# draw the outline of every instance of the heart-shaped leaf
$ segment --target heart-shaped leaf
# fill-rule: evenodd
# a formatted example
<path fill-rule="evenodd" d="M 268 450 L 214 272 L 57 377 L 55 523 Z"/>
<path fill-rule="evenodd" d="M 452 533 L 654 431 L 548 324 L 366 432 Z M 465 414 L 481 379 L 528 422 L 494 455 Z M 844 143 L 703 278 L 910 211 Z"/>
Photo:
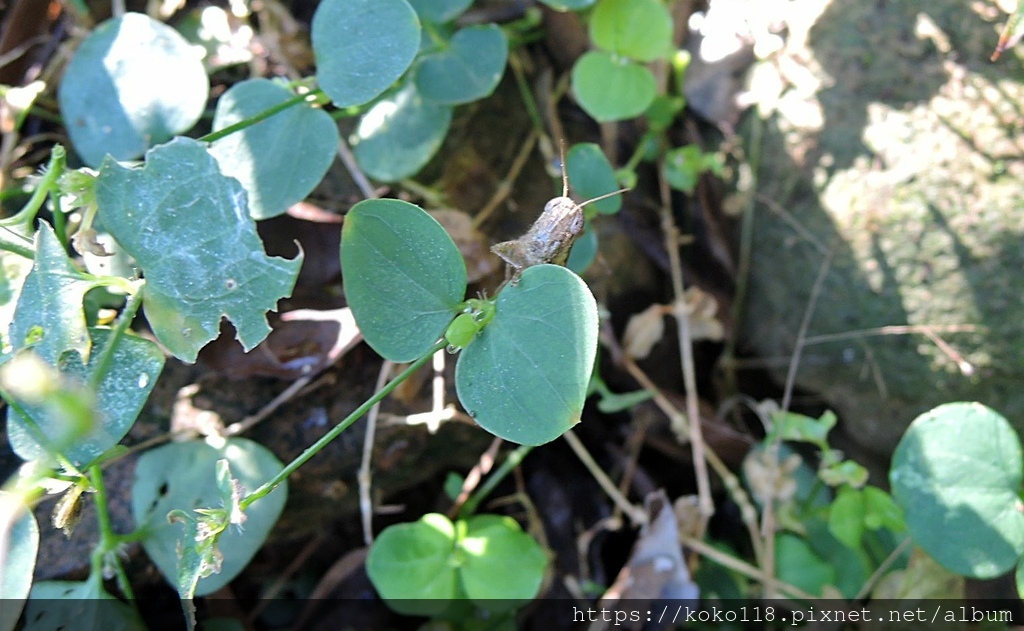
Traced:
<path fill-rule="evenodd" d="M 545 264 L 526 268 L 516 285 L 508 286 L 498 295 L 495 318 L 462 353 L 456 369 L 458 395 L 465 409 L 483 428 L 499 437 L 521 444 L 538 445 L 551 441 L 579 422 L 596 353 L 598 326 L 596 303 L 585 282 L 563 267 Z"/>
<path fill-rule="evenodd" d="M 79 467 L 88 464 L 119 442 L 132 427 L 164 366 L 163 352 L 149 340 L 129 334 L 117 336 L 114 348 L 106 348 L 112 339 L 110 329 L 94 328 L 89 331 L 97 349 L 84 366 L 80 354 L 72 353 L 59 363 L 61 375 L 80 385 L 95 384 L 95 403 L 90 430 L 67 445 L 61 445 L 63 455 Z M 24 460 L 32 460 L 48 454 L 47 449 L 36 440 L 23 415 L 12 406 L 7 412 L 8 439 L 14 452 Z M 67 431 L 65 416 L 45 402 L 25 402 L 19 406 L 53 444 L 65 443 L 59 438 Z"/>
<path fill-rule="evenodd" d="M 367 174 L 381 181 L 393 182 L 413 175 L 421 169 L 439 149 L 446 135 L 451 122 L 452 110 L 450 106 L 425 101 L 411 82 L 397 92 L 378 102 L 362 117 L 352 140 L 354 153 L 360 165 Z"/>
<path fill-rule="evenodd" d="M 621 120 L 639 116 L 653 101 L 656 94 L 656 82 L 650 70 L 621 57 L 617 58 L 606 52 L 592 51 L 583 55 L 577 62 L 572 71 L 572 84 L 578 103 L 591 116 L 601 122 Z"/>
<path fill-rule="evenodd" d="M 346 216 L 342 233 L 341 254 L 345 293 L 350 308 L 367 342 L 383 357 L 398 362 L 410 361 L 421 356 L 437 342 L 454 316 L 465 295 L 467 274 L 462 257 L 450 237 L 438 222 L 417 206 L 398 199 L 364 200 L 352 208 Z"/>
<path fill-rule="evenodd" d="M 143 168 L 127 168 L 107 159 L 97 179 L 96 194 L 103 224 L 145 272 L 144 310 L 157 339 L 179 358 L 193 363 L 201 347 L 218 335 L 220 320 L 225 316 L 232 320 L 243 347 L 249 351 L 270 332 L 265 313 L 276 308 L 277 301 L 291 293 L 302 261 L 302 254 L 292 260 L 266 256 L 246 204 L 246 194 L 237 180 L 221 175 L 216 161 L 201 142 L 181 137 L 148 152 Z"/>
<path fill-rule="evenodd" d="M 137 462 L 132 493 L 132 512 L 137 525 L 147 530 L 148 536 L 142 541 L 146 552 L 171 584 L 178 585 L 178 546 L 187 546 L 195 542 L 181 541 L 182 527 L 168 522 L 167 516 L 173 509 L 190 513 L 197 508 L 222 506 L 222 492 L 218 485 L 218 460 L 225 459 L 229 462 L 231 474 L 250 492 L 281 471 L 283 465 L 269 450 L 248 439 L 231 438 L 218 448 L 202 441 L 167 444 L 144 453 Z M 220 537 L 219 545 L 223 558 L 221 571 L 199 581 L 195 594 L 201 596 L 214 592 L 230 582 L 247 564 L 263 543 L 280 514 L 287 499 L 287 483 L 253 504 L 245 513 L 244 528 L 231 527 Z"/>
<path fill-rule="evenodd" d="M 415 86 L 424 99 L 451 105 L 470 102 L 491 95 L 502 77 L 508 54 L 508 42 L 502 29 L 493 23 L 461 29 L 456 33 L 442 50 L 423 56 L 415 70 Z"/>
<path fill-rule="evenodd" d="M 893 499 L 903 509 L 907 526 L 915 542 L 937 561 L 957 574 L 983 579 L 995 577 L 1013 568 L 1024 551 L 1024 507 L 1019 496 L 1022 483 L 1022 454 L 1020 441 L 1007 420 L 994 411 L 978 403 L 952 403 L 937 407 L 914 420 L 896 447 L 890 472 Z"/>
<path fill-rule="evenodd" d="M 72 143 L 84 162 L 93 167 L 98 167 L 108 153 L 118 160 L 136 159 L 149 148 L 191 128 L 202 114 L 207 102 L 209 82 L 201 61 L 186 40 L 173 29 L 142 14 L 128 13 L 103 23 L 82 43 L 65 72 L 58 88 L 59 103 Z"/>
<path fill-rule="evenodd" d="M 534 538 L 522 530 L 517 522 L 508 516 L 490 515 L 476 515 L 467 520 L 465 534 L 459 542 L 459 549 L 463 554 L 464 562 L 460 569 L 461 584 L 467 596 L 492 611 L 502 611 L 519 607 L 535 598 L 540 589 L 547 561 L 543 550 Z"/>
<path fill-rule="evenodd" d="M 323 178 L 333 159 L 339 139 L 336 123 L 322 110 L 305 103 L 290 108 L 256 124 L 217 141 L 210 146 L 210 152 L 217 160 L 224 175 L 237 178 L 248 193 L 249 212 L 256 219 L 263 219 L 282 214 L 293 204 L 305 198 Z M 287 100 L 295 96 L 287 88 L 266 79 L 252 79 L 235 84 L 218 101 L 213 123 L 216 132 Z"/>
<path fill-rule="evenodd" d="M 67 629 L 102 629 L 106 631 L 140 631 L 146 627 L 134 608 L 122 602 L 105 591 L 99 574 L 83 582 L 61 581 L 42 581 L 33 585 L 25 614 L 26 623 L 23 631 L 63 631 Z"/>
<path fill-rule="evenodd" d="M 420 24 L 416 13 L 405 0 L 325 0 L 319 4 L 312 22 L 311 38 L 317 65 L 317 77 L 321 88 L 340 107 L 347 107 L 366 103 L 379 95 L 400 77 L 412 63 L 420 45 Z"/>

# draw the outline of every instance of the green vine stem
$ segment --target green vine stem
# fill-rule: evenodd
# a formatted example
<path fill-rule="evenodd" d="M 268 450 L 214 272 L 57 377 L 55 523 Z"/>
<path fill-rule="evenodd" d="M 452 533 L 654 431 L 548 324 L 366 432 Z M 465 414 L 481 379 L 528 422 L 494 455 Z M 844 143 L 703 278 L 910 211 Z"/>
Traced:
<path fill-rule="evenodd" d="M 252 126 L 280 112 L 311 99 L 316 99 L 323 95 L 322 90 L 317 89 L 308 93 L 300 94 L 223 129 L 204 135 L 198 139 L 202 142 L 211 143 L 236 132 Z"/>
<path fill-rule="evenodd" d="M 503 479 L 523 461 L 533 448 L 532 446 L 521 445 L 509 454 L 500 466 L 473 494 L 463 505 L 459 511 L 458 516 L 462 520 L 474 514 L 479 505 Z"/>
<path fill-rule="evenodd" d="M 414 362 L 332 429 L 304 451 L 269 481 L 265 483 L 240 501 L 239 506 L 242 511 L 247 510 L 253 503 L 266 496 L 274 490 L 293 473 L 366 413 L 378 402 L 382 400 L 402 382 L 431 360 L 433 354 L 442 349 L 448 344 L 443 338 L 422 356 Z"/>
<path fill-rule="evenodd" d="M 113 567 L 119 588 L 129 601 L 134 601 L 134 595 L 125 571 L 116 552 L 121 542 L 121 538 L 114 532 L 109 512 L 106 493 L 100 466 L 94 465 L 89 468 L 88 480 L 95 492 L 95 502 L 99 533 L 99 542 L 92 552 L 90 577 L 98 577 L 102 581 L 104 565 L 108 563 Z"/>
<path fill-rule="evenodd" d="M 7 227 L 23 227 L 27 229 L 31 229 L 33 221 L 48 195 L 57 189 L 57 180 L 64 171 L 66 159 L 66 150 L 60 144 L 53 146 L 49 163 L 42 173 L 42 177 L 29 200 L 19 212 L 11 217 L 0 220 L 0 226 Z M 27 258 L 33 258 L 32 254 Z"/>
<path fill-rule="evenodd" d="M 128 296 L 125 307 L 111 330 L 111 334 L 105 345 L 97 362 L 95 370 L 90 379 L 90 387 L 95 391 L 99 390 L 101 380 L 106 376 L 108 368 L 118 344 L 129 327 L 142 303 L 140 292 L 136 291 Z"/>

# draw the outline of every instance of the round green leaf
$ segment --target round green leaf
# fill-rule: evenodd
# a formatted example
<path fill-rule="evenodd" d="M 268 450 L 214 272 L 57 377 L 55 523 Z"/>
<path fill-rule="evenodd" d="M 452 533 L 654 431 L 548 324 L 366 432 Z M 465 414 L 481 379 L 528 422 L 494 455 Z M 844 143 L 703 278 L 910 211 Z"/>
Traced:
<path fill-rule="evenodd" d="M 452 110 L 450 106 L 426 102 L 411 82 L 394 94 L 378 102 L 362 117 L 352 141 L 355 155 L 360 165 L 367 174 L 381 181 L 392 182 L 411 176 L 420 170 L 440 148 L 451 122 Z"/>
<path fill-rule="evenodd" d="M 337 106 L 346 107 L 364 104 L 378 96 L 401 76 L 411 64 L 418 50 L 420 39 L 420 24 L 416 13 L 405 0 L 324 0 L 318 7 L 312 21 L 311 39 L 317 66 L 317 76 L 320 86 Z"/>
<path fill-rule="evenodd" d="M 456 369 L 458 395 L 465 409 L 487 431 L 515 443 L 537 445 L 553 440 L 579 422 L 596 353 L 598 326 L 596 303 L 586 284 L 566 268 L 546 264 L 526 268 L 516 285 L 509 285 L 498 295 L 496 316 L 474 342 L 463 350 Z"/>
<path fill-rule="evenodd" d="M 644 112 L 656 96 L 656 82 L 649 69 L 608 53 L 592 51 L 583 55 L 577 62 L 572 71 L 572 84 L 578 103 L 591 116 L 602 123 L 636 117 Z"/>
<path fill-rule="evenodd" d="M 821 595 L 824 587 L 828 585 L 834 585 L 836 581 L 836 573 L 832 566 L 815 553 L 807 542 L 802 538 L 789 533 L 782 533 L 776 536 L 775 545 L 776 565 L 779 579 L 814 595 Z"/>
<path fill-rule="evenodd" d="M 467 274 L 462 256 L 448 234 L 438 222 L 417 206 L 400 200 L 366 200 L 355 205 L 346 216 L 342 233 L 341 254 L 346 299 L 366 341 L 382 356 L 396 362 L 411 361 L 423 355 L 437 342 L 457 312 L 465 295 Z"/>
<path fill-rule="evenodd" d="M 58 88 L 59 103 L 72 143 L 84 162 L 91 167 L 98 167 L 108 153 L 118 160 L 136 159 L 149 148 L 191 128 L 203 113 L 208 95 L 209 83 L 201 62 L 186 40 L 171 28 L 142 14 L 128 13 L 103 23 L 84 41 L 73 57 Z"/>
<path fill-rule="evenodd" d="M 94 414 L 89 430 L 68 445 L 61 445 L 62 454 L 78 466 L 87 465 L 119 442 L 132 427 L 165 365 L 163 353 L 152 341 L 130 334 L 121 335 L 107 356 L 111 333 L 109 329 L 91 328 L 89 332 L 95 348 L 85 365 L 77 352 L 69 353 L 59 364 L 61 375 L 82 386 L 91 383 L 96 384 Z M 13 451 L 26 461 L 42 457 L 48 452 L 34 437 L 26 418 L 12 406 L 7 411 L 8 437 Z M 45 401 L 35 402 L 21 402 L 21 408 L 52 443 L 61 444 L 60 438 L 66 431 L 66 416 Z"/>
<path fill-rule="evenodd" d="M 283 467 L 279 460 L 267 449 L 248 439 L 230 438 L 219 449 L 201 440 L 167 444 L 144 453 L 137 462 L 132 493 L 132 512 L 138 526 L 147 529 L 148 536 L 143 540 L 144 549 L 171 585 L 177 585 L 178 547 L 190 544 L 182 540 L 182 527 L 168 522 L 167 513 L 176 509 L 190 513 L 197 508 L 222 506 L 222 492 L 217 485 L 216 464 L 221 458 L 229 461 L 231 474 L 250 492 L 278 473 Z M 263 543 L 280 514 L 287 498 L 287 483 L 253 504 L 245 513 L 244 528 L 230 528 L 220 537 L 219 546 L 224 558 L 221 572 L 199 580 L 195 595 L 200 596 L 214 592 L 230 582 L 247 564 Z"/>
<path fill-rule="evenodd" d="M 217 160 L 222 174 L 238 179 L 248 194 L 249 212 L 254 219 L 263 219 L 282 214 L 293 204 L 305 198 L 323 178 L 334 157 L 339 138 L 336 125 L 326 112 L 303 102 L 254 125 L 214 142 L 209 151 Z M 218 101 L 213 123 L 214 131 L 228 127 L 293 97 L 293 93 L 285 87 L 265 79 L 253 79 L 235 84 Z"/>
<path fill-rule="evenodd" d="M 390 526 L 381 532 L 373 544 L 366 560 L 366 572 L 379 594 L 396 611 L 409 615 L 432 615 L 444 611 L 457 593 L 456 567 L 452 560 L 455 543 L 455 527 L 444 515 L 432 513 L 423 516 L 417 522 Z"/>
<path fill-rule="evenodd" d="M 590 19 L 590 36 L 595 45 L 613 53 L 641 61 L 651 61 L 669 56 L 672 51 L 672 41 L 673 23 L 669 12 L 662 0 L 602 0 L 595 9 Z"/>
<path fill-rule="evenodd" d="M 599 146 L 593 143 L 581 143 L 572 147 L 566 157 L 568 178 L 577 197 L 583 202 L 619 190 L 619 186 L 614 170 Z M 621 194 L 589 204 L 602 214 L 614 214 L 620 210 L 622 203 Z"/>
<path fill-rule="evenodd" d="M 831 534 L 843 544 L 854 549 L 859 548 L 862 535 L 864 530 L 865 500 L 861 491 L 845 485 L 840 490 L 830 507 L 828 517 L 828 527 Z"/>
<path fill-rule="evenodd" d="M 491 95 L 501 78 L 508 57 L 508 41 L 502 29 L 493 23 L 465 28 L 458 31 L 442 50 L 424 55 L 417 66 L 414 80 L 417 89 L 424 99 L 450 105 L 470 102 Z"/>
<path fill-rule="evenodd" d="M 146 628 L 133 607 L 115 598 L 104 590 L 99 575 L 84 582 L 60 581 L 43 581 L 33 585 L 25 614 L 26 623 L 23 631 L 64 631 L 68 629 L 102 629 L 106 631 L 139 631 Z"/>
<path fill-rule="evenodd" d="M 464 12 L 472 4 L 472 0 L 409 0 L 409 4 L 415 9 L 421 20 L 438 24 L 442 24 L 453 20 Z"/>
<path fill-rule="evenodd" d="M 3 530 L 0 539 L 3 547 L 0 551 L 0 598 L 3 602 L 0 612 L 0 631 L 11 631 L 15 627 L 21 612 L 24 600 L 29 596 L 39 543 L 39 532 L 38 525 L 32 512 L 25 504 L 18 494 L 0 490 L 0 526 Z"/>
<path fill-rule="evenodd" d="M 576 240 L 573 245 L 566 263 L 566 267 L 578 274 L 582 274 L 592 263 L 596 258 L 598 247 L 598 238 L 596 232 L 588 221 L 584 231 Z"/>
<path fill-rule="evenodd" d="M 462 586 L 467 596 L 485 609 L 492 611 L 503 611 L 518 607 L 535 598 L 540 589 L 547 561 L 544 551 L 534 538 L 522 530 L 517 522 L 510 517 L 494 515 L 477 515 L 468 520 L 466 534 L 459 542 L 458 546 L 464 560 L 459 572 Z"/>
<path fill-rule="evenodd" d="M 568 11 L 578 11 L 591 6 L 597 1 L 595 0 L 541 0 L 542 3 L 555 10 L 563 12 Z"/>
<path fill-rule="evenodd" d="M 1007 420 L 994 411 L 978 403 L 952 403 L 937 407 L 915 419 L 906 432 L 894 452 L 890 475 L 893 498 L 903 510 L 908 529 L 917 544 L 942 565 L 959 574 L 982 579 L 995 577 L 1013 568 L 1024 551 L 1024 514 L 1020 498 L 1022 478 L 1022 457 L 1020 441 Z"/>

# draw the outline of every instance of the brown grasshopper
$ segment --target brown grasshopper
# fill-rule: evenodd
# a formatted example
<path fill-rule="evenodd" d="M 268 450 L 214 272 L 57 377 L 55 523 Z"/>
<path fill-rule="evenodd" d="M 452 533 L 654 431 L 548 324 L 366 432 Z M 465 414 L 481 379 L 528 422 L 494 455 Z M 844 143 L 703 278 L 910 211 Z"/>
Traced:
<path fill-rule="evenodd" d="M 513 271 L 511 282 L 515 285 L 523 271 L 530 266 L 548 263 L 564 266 L 568 258 L 571 247 L 578 236 L 583 232 L 585 225 L 584 206 L 621 193 L 630 189 L 622 189 L 576 204 L 568 195 L 569 186 L 563 149 L 562 156 L 562 173 L 563 189 L 562 196 L 554 198 L 547 202 L 542 213 L 527 232 L 517 239 L 496 244 L 490 250 L 506 261 Z"/>

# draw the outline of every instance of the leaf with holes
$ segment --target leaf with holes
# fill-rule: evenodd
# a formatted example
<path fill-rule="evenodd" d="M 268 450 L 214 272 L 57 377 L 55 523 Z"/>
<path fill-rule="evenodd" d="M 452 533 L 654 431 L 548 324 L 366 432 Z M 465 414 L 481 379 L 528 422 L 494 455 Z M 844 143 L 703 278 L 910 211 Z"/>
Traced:
<path fill-rule="evenodd" d="M 256 219 L 263 219 L 282 214 L 293 204 L 305 198 L 321 182 L 333 159 L 339 139 L 336 123 L 322 110 L 303 102 L 254 125 L 214 142 L 209 151 L 217 160 L 224 175 L 237 178 L 248 192 L 249 212 Z M 294 94 L 285 87 L 265 79 L 253 79 L 234 84 L 218 101 L 213 123 L 213 131 L 223 129 L 292 98 Z"/>
<path fill-rule="evenodd" d="M 450 237 L 438 222 L 417 206 L 399 200 L 379 199 L 360 202 L 347 213 L 342 233 L 341 254 L 346 299 L 366 340 L 379 354 L 393 361 L 410 361 L 423 355 L 441 337 L 459 309 L 465 295 L 467 274 L 462 256 Z"/>
<path fill-rule="evenodd" d="M 246 194 L 237 180 L 221 175 L 216 161 L 201 143 L 183 137 L 149 151 L 143 168 L 126 168 L 108 158 L 101 169 L 95 189 L 102 223 L 145 272 L 146 282 L 143 292 L 145 313 L 157 339 L 179 358 L 193 363 L 200 349 L 218 334 L 221 318 L 227 316 L 233 323 L 244 349 L 250 350 L 270 333 L 265 314 L 292 291 L 302 260 L 301 253 L 293 260 L 267 256 L 246 206 Z"/>
<path fill-rule="evenodd" d="M 164 364 L 163 352 L 152 342 L 131 333 L 112 338 L 110 329 L 92 328 L 89 332 L 97 349 L 85 365 L 77 353 L 70 354 L 59 364 L 61 376 L 77 387 L 95 384 L 95 403 L 87 431 L 67 445 L 62 445 L 62 454 L 78 466 L 87 465 L 119 442 L 132 427 L 155 384 Z M 52 444 L 67 443 L 60 438 L 67 430 L 67 415 L 48 401 L 21 401 L 19 406 Z M 25 417 L 13 407 L 7 409 L 8 438 L 13 451 L 24 460 L 31 460 L 45 456 L 49 452 L 34 436 Z M 116 343 L 115 347 L 107 348 L 113 338 Z"/>
<path fill-rule="evenodd" d="M 311 36 L 317 67 L 317 78 L 320 86 L 338 107 L 346 107 L 364 104 L 378 96 L 398 79 L 412 63 L 420 45 L 420 24 L 416 13 L 405 0 L 324 0 L 318 7 L 312 21 Z"/>
<path fill-rule="evenodd" d="M 580 421 L 597 347 L 598 319 L 596 303 L 586 284 L 568 269 L 544 263 L 525 269 L 517 285 L 509 285 L 498 295 L 495 318 L 462 353 L 456 368 L 456 380 L 458 395 L 464 407 L 484 429 L 506 440 L 527 445 L 539 445 L 555 439 Z"/>
<path fill-rule="evenodd" d="M 137 525 L 146 529 L 148 536 L 142 541 L 147 553 L 169 582 L 178 585 L 178 545 L 190 545 L 188 541 L 181 542 L 182 526 L 168 522 L 168 513 L 176 509 L 190 513 L 196 508 L 220 506 L 223 492 L 218 485 L 218 460 L 227 459 L 231 473 L 247 491 L 253 490 L 278 473 L 283 467 L 279 460 L 267 449 L 249 439 L 231 438 L 218 448 L 202 441 L 168 444 L 144 453 L 137 462 L 132 493 L 132 512 Z M 201 596 L 214 592 L 230 582 L 247 564 L 263 543 L 280 514 L 287 499 L 287 484 L 283 484 L 273 492 L 252 505 L 245 513 L 245 528 L 229 527 L 219 539 L 219 548 L 224 560 L 220 572 L 200 580 L 195 594 Z"/>
<path fill-rule="evenodd" d="M 88 166 L 97 167 L 108 153 L 118 160 L 136 159 L 149 148 L 191 128 L 203 113 L 208 98 L 209 82 L 201 61 L 186 40 L 173 29 L 142 14 L 128 13 L 103 23 L 86 39 L 75 53 L 59 84 L 58 95 L 61 110 L 74 148 Z"/>

